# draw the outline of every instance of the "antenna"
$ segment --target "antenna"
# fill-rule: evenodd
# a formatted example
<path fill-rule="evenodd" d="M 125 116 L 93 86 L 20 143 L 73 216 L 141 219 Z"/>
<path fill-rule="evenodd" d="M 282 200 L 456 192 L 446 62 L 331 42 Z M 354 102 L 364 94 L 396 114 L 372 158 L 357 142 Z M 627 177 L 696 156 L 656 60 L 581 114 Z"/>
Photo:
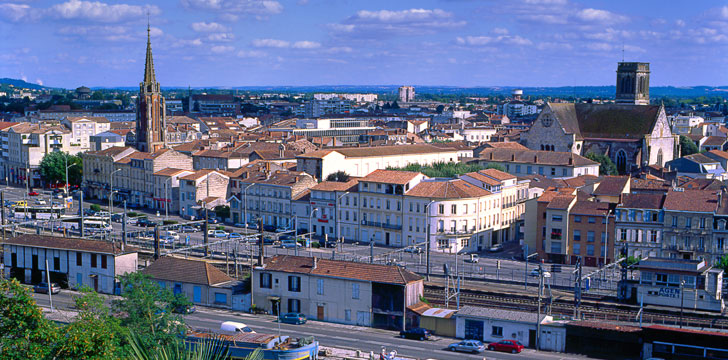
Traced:
<path fill-rule="evenodd" d="M 624 55 L 625 49 L 624 42 L 623 40 L 622 47 L 622 62 L 624 62 Z"/>

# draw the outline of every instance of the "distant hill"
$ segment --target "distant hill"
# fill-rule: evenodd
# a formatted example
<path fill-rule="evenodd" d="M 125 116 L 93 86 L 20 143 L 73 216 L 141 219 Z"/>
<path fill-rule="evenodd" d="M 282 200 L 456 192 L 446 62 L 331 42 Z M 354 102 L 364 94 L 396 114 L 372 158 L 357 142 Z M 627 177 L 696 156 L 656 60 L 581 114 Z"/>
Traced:
<path fill-rule="evenodd" d="M 52 88 L 37 84 L 30 83 L 20 79 L 0 78 L 0 86 L 5 85 L 11 85 L 17 88 L 22 88 L 33 89 L 37 90 L 54 89 Z"/>

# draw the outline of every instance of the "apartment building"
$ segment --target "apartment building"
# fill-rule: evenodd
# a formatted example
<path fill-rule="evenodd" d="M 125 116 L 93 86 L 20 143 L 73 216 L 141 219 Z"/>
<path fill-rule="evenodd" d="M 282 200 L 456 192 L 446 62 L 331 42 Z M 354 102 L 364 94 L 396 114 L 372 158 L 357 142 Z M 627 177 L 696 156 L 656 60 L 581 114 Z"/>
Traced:
<path fill-rule="evenodd" d="M 204 170 L 197 170 L 190 174 L 179 177 L 179 191 L 180 195 L 179 208 L 179 214 L 183 217 L 193 219 L 197 219 L 204 216 L 204 209 L 212 210 L 219 205 L 226 205 L 226 199 L 230 177 L 230 173 L 219 171 L 206 169 Z"/>
<path fill-rule="evenodd" d="M 51 282 L 55 282 L 65 287 L 78 289 L 85 285 L 89 286 L 99 293 L 118 294 L 120 290 L 120 283 L 117 276 L 136 271 L 138 263 L 137 252 L 134 248 L 108 242 L 74 238 L 56 237 L 28 234 L 6 239 L 2 244 L 3 250 L 3 262 L 8 278 L 15 278 L 24 283 L 35 284 L 47 281 L 46 275 L 47 270 L 50 275 Z"/>
<path fill-rule="evenodd" d="M 256 219 L 262 219 L 265 226 L 293 229 L 297 225 L 301 227 L 300 222 L 294 224 L 295 218 L 292 209 L 292 201 L 303 192 L 314 186 L 317 182 L 307 173 L 279 170 L 271 170 L 269 166 L 257 171 L 244 171 L 238 176 L 231 179 L 229 203 L 231 208 L 231 215 L 233 223 L 254 223 Z"/>
<path fill-rule="evenodd" d="M 599 175 L 599 163 L 588 159 L 578 154 L 567 152 L 560 152 L 516 149 L 508 148 L 484 148 L 479 152 L 479 157 L 470 161 L 484 166 L 491 165 L 497 165 L 502 166 L 507 172 L 517 176 L 532 175 L 536 174 L 552 178 L 570 178 L 582 175 Z"/>
<path fill-rule="evenodd" d="M 240 110 L 240 104 L 233 95 L 219 94 L 194 94 L 189 97 L 189 102 L 188 106 L 189 112 L 197 113 L 212 114 L 219 116 L 235 116 Z"/>
<path fill-rule="evenodd" d="M 63 125 L 21 123 L 7 128 L 2 131 L 7 133 L 7 158 L 2 159 L 7 181 L 11 184 L 20 185 L 26 185 L 26 178 L 28 186 L 33 187 L 44 186 L 39 171 L 40 163 L 45 155 L 57 151 L 75 154 L 81 151 L 80 147 L 72 145 L 70 131 Z"/>
<path fill-rule="evenodd" d="M 165 168 L 158 171 L 153 174 L 154 191 L 153 200 L 153 208 L 162 211 L 166 211 L 173 214 L 179 213 L 180 209 L 180 178 L 194 173 L 194 170 L 187 170 L 172 168 Z"/>
<path fill-rule="evenodd" d="M 90 116 L 86 117 L 82 117 L 66 116 L 60 122 L 71 131 L 71 145 L 80 147 L 80 151 L 86 151 L 91 149 L 90 137 L 110 130 L 110 123 L 108 119 L 104 117 L 94 117 Z"/>
<path fill-rule="evenodd" d="M 584 266 L 601 266 L 612 262 L 615 255 L 614 231 L 615 227 L 615 220 L 608 203 L 582 200 L 577 200 L 569 210 L 568 237 L 564 243 L 568 256 L 562 263 L 575 264 L 577 257 L 581 257 Z M 552 255 L 557 253 L 553 250 Z M 556 219 L 551 218 L 552 222 Z"/>
<path fill-rule="evenodd" d="M 313 176 L 319 181 L 324 180 L 329 174 L 342 170 L 351 176 L 363 177 L 377 170 L 392 167 L 403 167 L 410 164 L 417 163 L 424 165 L 440 162 L 458 162 L 458 150 L 453 148 L 442 148 L 427 144 L 410 144 L 408 145 L 384 146 L 360 148 L 356 147 L 348 148 L 324 149 L 301 154 L 296 157 L 298 171 L 303 171 Z"/>
<path fill-rule="evenodd" d="M 721 210 L 718 205 L 722 200 L 723 193 L 709 190 L 687 190 L 680 188 L 673 188 L 667 192 L 664 202 L 664 220 L 662 251 L 661 257 L 676 259 L 693 260 L 705 259 L 710 263 L 716 263 L 724 254 L 714 242 L 718 242 L 722 235 L 714 237 L 713 231 L 716 211 Z"/>
<path fill-rule="evenodd" d="M 649 257 L 662 257 L 662 248 L 664 239 L 663 226 L 665 214 L 663 210 L 665 195 L 658 193 L 639 193 L 637 194 L 625 194 L 620 204 L 615 208 L 616 228 L 616 252 L 623 247 L 627 247 L 627 255 L 638 258 Z"/>
<path fill-rule="evenodd" d="M 304 313 L 308 318 L 323 321 L 354 325 L 393 329 L 400 329 L 411 323 L 406 314 L 406 308 L 419 302 L 422 295 L 424 286 L 422 277 L 405 269 L 395 266 L 331 260 L 308 257 L 278 255 L 266 261 L 265 265 L 254 269 L 253 276 L 253 304 L 273 314 L 292 312 Z"/>

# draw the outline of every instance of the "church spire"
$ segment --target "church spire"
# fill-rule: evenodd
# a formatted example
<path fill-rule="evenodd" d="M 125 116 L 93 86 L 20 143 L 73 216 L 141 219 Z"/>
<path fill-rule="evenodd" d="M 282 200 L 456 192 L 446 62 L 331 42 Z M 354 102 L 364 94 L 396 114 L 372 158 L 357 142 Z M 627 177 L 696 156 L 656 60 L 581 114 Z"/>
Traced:
<path fill-rule="evenodd" d="M 151 85 L 156 83 L 152 53 L 150 37 L 150 26 L 148 22 L 148 29 L 147 27 L 148 37 L 147 42 L 146 57 L 144 77 L 143 83 L 146 85 Z"/>

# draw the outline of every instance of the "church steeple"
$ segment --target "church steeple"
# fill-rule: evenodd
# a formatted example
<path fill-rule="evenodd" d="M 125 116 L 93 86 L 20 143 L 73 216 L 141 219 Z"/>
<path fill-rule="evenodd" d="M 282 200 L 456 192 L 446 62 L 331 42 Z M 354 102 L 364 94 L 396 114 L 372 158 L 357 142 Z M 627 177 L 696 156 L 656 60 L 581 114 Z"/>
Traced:
<path fill-rule="evenodd" d="M 148 32 L 146 55 L 145 70 L 143 83 L 147 86 L 156 84 L 156 79 L 155 77 L 153 59 L 151 46 L 150 35 L 150 25 L 148 24 L 147 32 Z"/>

